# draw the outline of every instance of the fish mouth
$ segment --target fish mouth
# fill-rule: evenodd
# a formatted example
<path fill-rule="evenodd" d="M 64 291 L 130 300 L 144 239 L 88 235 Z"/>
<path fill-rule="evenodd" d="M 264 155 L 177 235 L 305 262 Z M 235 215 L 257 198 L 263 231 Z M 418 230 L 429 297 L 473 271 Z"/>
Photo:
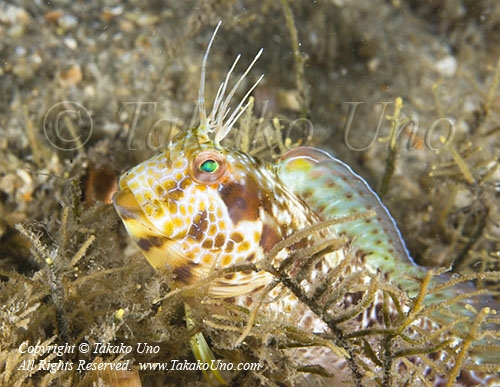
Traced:
<path fill-rule="evenodd" d="M 147 217 L 132 191 L 128 188 L 124 188 L 114 193 L 112 200 L 115 208 L 118 214 L 122 220 L 129 234 L 139 240 L 145 236 L 151 235 L 164 236 L 163 234 Z"/>
<path fill-rule="evenodd" d="M 126 188 L 115 192 L 112 198 L 113 204 L 115 208 L 121 219 L 125 222 L 131 219 L 136 219 L 143 218 L 144 216 L 143 212 L 137 201 L 129 188 Z"/>
<path fill-rule="evenodd" d="M 196 265 L 177 248 L 173 240 L 160 231 L 149 219 L 144 212 L 130 188 L 126 187 L 116 192 L 113 196 L 113 204 L 127 231 L 150 264 L 156 269 L 163 269 L 167 266 L 173 269 L 175 274 L 180 278 L 190 283 L 196 280 L 196 273 L 193 269 Z"/>

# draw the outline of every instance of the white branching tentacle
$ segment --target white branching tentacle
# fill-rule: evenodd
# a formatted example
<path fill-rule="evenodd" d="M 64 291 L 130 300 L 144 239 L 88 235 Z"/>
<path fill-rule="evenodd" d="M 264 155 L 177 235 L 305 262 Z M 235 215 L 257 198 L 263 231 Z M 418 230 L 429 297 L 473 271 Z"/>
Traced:
<path fill-rule="evenodd" d="M 208 56 L 216 34 L 221 24 L 219 21 L 210 40 L 202 62 L 201 76 L 198 99 L 200 119 L 200 123 L 198 135 L 208 138 L 208 135 L 215 130 L 215 135 L 213 140 L 216 147 L 225 138 L 239 118 L 249 105 L 247 99 L 262 79 L 263 75 L 256 81 L 241 100 L 233 111 L 230 106 L 231 101 L 239 87 L 262 54 L 263 49 L 260 49 L 246 70 L 236 82 L 227 95 L 226 92 L 229 84 L 230 78 L 242 54 L 238 55 L 230 68 L 224 80 L 219 87 L 213 104 L 212 111 L 208 117 L 205 106 L 204 90 L 206 67 Z"/>
<path fill-rule="evenodd" d="M 217 32 L 222 22 L 223 21 L 219 21 L 210 40 L 206 51 L 204 55 L 202 63 L 200 84 L 199 91 L 198 99 L 200 119 L 200 132 L 204 132 L 205 135 L 209 129 L 209 123 L 207 117 L 205 106 L 204 91 L 205 80 L 206 66 L 207 61 L 210 50 Z"/>
<path fill-rule="evenodd" d="M 243 106 L 246 101 L 263 77 L 263 74 L 259 78 L 248 91 L 234 110 L 228 120 L 224 122 L 225 117 L 229 112 L 229 105 L 232 98 L 242 82 L 250 71 L 263 52 L 263 49 L 260 49 L 246 70 L 235 84 L 225 99 L 218 113 L 216 123 L 216 131 L 214 141 L 216 145 L 228 134 L 234 124 L 245 110 L 248 105 Z M 225 81 L 226 83 L 229 79 L 229 74 Z"/>
<path fill-rule="evenodd" d="M 211 115 L 210 113 L 209 121 L 213 123 L 218 122 L 223 122 L 224 119 L 227 112 L 224 112 L 224 104 L 223 108 L 219 109 L 220 105 L 224 102 L 224 96 L 226 91 L 227 85 L 228 87 L 230 77 L 236 65 L 241 57 L 241 54 L 238 54 L 233 64 L 229 70 L 224 81 L 219 88 L 213 105 Z M 221 115 L 224 113 L 224 116 Z"/>

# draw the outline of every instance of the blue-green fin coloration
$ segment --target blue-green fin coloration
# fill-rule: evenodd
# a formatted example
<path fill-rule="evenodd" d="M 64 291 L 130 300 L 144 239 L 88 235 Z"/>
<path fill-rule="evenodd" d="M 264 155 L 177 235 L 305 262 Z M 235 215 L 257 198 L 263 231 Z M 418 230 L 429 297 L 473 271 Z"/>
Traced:
<path fill-rule="evenodd" d="M 373 272 L 380 270 L 387 271 L 412 272 L 410 274 L 423 273 L 414 263 L 406 247 L 394 220 L 387 209 L 366 182 L 347 165 L 323 151 L 310 147 L 299 147 L 291 150 L 285 154 L 277 165 L 277 175 L 283 183 L 317 213 L 323 219 L 339 218 L 369 211 L 375 212 L 375 216 L 344 223 L 335 226 L 338 234 L 347 236 L 372 267 L 366 268 Z"/>

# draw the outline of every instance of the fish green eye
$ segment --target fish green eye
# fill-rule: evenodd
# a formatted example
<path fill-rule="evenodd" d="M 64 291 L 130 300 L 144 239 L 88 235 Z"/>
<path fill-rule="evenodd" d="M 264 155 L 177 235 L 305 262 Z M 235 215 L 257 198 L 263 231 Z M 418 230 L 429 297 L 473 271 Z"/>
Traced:
<path fill-rule="evenodd" d="M 218 162 L 214 160 L 210 159 L 209 159 L 205 161 L 199 166 L 199 169 L 203 172 L 209 173 L 213 173 L 216 172 L 219 166 Z"/>
<path fill-rule="evenodd" d="M 192 178 L 197 182 L 203 184 L 218 184 L 224 180 L 227 175 L 228 168 L 224 154 L 214 149 L 208 149 L 202 151 L 195 156 L 191 163 L 190 169 Z"/>

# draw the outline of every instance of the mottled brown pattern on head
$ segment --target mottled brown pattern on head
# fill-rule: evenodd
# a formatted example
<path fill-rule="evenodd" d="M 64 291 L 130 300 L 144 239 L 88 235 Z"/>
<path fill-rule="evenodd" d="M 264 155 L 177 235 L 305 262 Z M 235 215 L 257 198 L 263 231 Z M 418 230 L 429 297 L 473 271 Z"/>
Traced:
<path fill-rule="evenodd" d="M 259 208 L 262 204 L 259 195 L 259 187 L 252 177 L 249 176 L 243 184 L 239 183 L 229 183 L 224 185 L 220 191 L 221 197 L 228 209 L 229 215 L 234 224 L 237 224 L 243 220 L 253 221 L 257 219 L 259 215 Z"/>
<path fill-rule="evenodd" d="M 179 201 L 184 195 L 184 191 L 180 187 L 176 187 L 168 192 L 169 199 L 170 199 L 173 201 Z"/>
<path fill-rule="evenodd" d="M 214 241 L 214 246 L 217 248 L 221 248 L 224 244 L 226 240 L 224 234 L 217 234 Z"/>
<path fill-rule="evenodd" d="M 190 228 L 188 232 L 188 236 L 192 237 L 193 239 L 197 241 L 201 241 L 205 237 L 205 233 L 208 227 L 207 215 L 207 211 L 203 211 L 202 213 L 196 216 L 195 217 L 193 223 Z"/>
<path fill-rule="evenodd" d="M 225 248 L 225 252 L 228 253 L 232 252 L 234 248 L 234 242 L 231 240 L 229 240 L 226 245 Z"/>
<path fill-rule="evenodd" d="M 238 243 L 242 242 L 244 238 L 242 234 L 238 232 L 234 232 L 230 234 L 230 239 L 235 242 Z"/>
<path fill-rule="evenodd" d="M 152 247 L 161 247 L 165 239 L 153 236 L 149 236 L 149 237 L 142 238 L 137 240 L 137 244 L 141 249 L 145 251 L 149 251 Z"/>
<path fill-rule="evenodd" d="M 213 244 L 213 239 L 208 238 L 204 240 L 202 244 L 202 247 L 206 249 L 210 249 L 213 248 L 214 242 Z"/>

